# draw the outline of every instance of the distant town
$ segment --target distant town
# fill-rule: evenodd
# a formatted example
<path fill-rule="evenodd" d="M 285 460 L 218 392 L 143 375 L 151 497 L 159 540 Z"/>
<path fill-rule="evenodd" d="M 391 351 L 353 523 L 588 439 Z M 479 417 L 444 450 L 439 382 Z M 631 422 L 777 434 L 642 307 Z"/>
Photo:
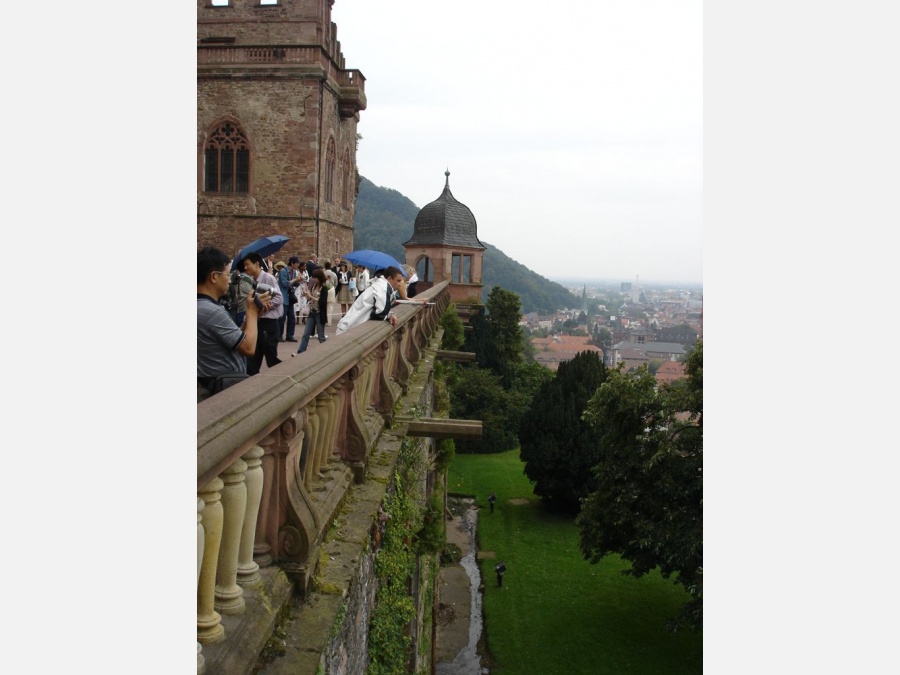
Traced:
<path fill-rule="evenodd" d="M 561 362 L 572 359 L 578 352 L 591 351 L 599 353 L 605 365 L 615 367 L 622 363 L 626 372 L 645 364 L 659 382 L 669 382 L 684 375 L 683 360 L 696 341 L 703 337 L 703 296 L 701 284 L 671 284 L 601 281 L 580 282 L 576 286 L 572 280 L 556 280 L 581 300 L 580 306 L 559 310 L 552 314 L 527 313 L 520 322 L 533 350 L 533 359 L 555 371 Z"/>

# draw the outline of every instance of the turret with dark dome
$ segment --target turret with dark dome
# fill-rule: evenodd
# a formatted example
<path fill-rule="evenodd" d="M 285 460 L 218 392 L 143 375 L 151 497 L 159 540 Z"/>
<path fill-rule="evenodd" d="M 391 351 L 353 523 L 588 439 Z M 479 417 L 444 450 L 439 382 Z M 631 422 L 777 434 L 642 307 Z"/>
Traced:
<path fill-rule="evenodd" d="M 474 298 L 480 298 L 483 286 L 482 281 L 483 256 L 486 248 L 478 239 L 476 219 L 469 208 L 455 199 L 449 188 L 449 170 L 447 170 L 444 190 L 438 199 L 428 204 L 419 211 L 415 219 L 413 236 L 403 244 L 406 252 L 406 263 L 414 269 L 417 277 L 417 290 L 424 290 L 444 281 L 449 282 L 450 296 L 464 322 L 468 321 L 468 307 Z"/>
<path fill-rule="evenodd" d="M 454 198 L 449 187 L 449 170 L 445 171 L 446 181 L 444 189 L 439 198 L 423 207 L 416 216 L 413 235 L 403 246 L 428 246 L 439 245 L 472 248 L 484 250 L 483 244 L 478 240 L 476 219 L 469 208 Z"/>

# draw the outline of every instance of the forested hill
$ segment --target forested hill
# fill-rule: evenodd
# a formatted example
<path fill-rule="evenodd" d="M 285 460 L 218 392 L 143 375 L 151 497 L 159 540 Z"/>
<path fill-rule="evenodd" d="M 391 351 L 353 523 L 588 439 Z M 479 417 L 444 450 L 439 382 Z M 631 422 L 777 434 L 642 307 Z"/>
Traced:
<path fill-rule="evenodd" d="M 406 259 L 402 244 L 411 238 L 416 215 L 421 208 L 396 190 L 377 186 L 363 176 L 361 178 L 354 223 L 355 231 L 354 248 L 379 250 L 390 254 L 402 262 Z M 492 288 L 496 284 L 520 295 L 523 313 L 534 312 L 549 313 L 562 308 L 579 307 L 579 300 L 562 286 L 541 276 L 507 256 L 494 246 L 481 239 L 486 248 L 483 263 L 483 301 Z"/>

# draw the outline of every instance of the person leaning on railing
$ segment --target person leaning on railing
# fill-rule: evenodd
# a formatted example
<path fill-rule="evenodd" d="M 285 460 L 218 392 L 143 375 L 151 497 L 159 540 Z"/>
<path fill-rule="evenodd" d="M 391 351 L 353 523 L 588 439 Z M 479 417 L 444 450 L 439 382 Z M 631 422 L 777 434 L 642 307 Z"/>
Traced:
<path fill-rule="evenodd" d="M 228 292 L 230 281 L 230 257 L 219 249 L 207 245 L 198 251 L 197 278 L 198 323 L 197 328 L 197 358 L 198 402 L 247 377 L 247 358 L 255 353 L 258 333 L 257 322 L 259 310 L 254 300 L 254 291 L 250 290 L 242 327 L 238 327 L 219 301 Z M 264 307 L 268 307 L 268 296 L 264 294 L 259 297 Z"/>
<path fill-rule="evenodd" d="M 336 331 L 337 336 L 348 330 L 369 320 L 389 321 L 392 326 L 396 324 L 396 317 L 390 312 L 394 295 L 403 282 L 402 272 L 397 267 L 388 267 L 380 274 L 375 277 L 367 288 L 361 292 L 345 315 L 338 323 Z"/>

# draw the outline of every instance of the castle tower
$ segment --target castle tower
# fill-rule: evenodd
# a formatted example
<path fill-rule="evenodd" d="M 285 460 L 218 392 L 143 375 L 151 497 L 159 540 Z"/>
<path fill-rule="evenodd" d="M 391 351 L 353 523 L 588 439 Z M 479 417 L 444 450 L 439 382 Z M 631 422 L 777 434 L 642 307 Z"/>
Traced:
<path fill-rule="evenodd" d="M 260 237 L 279 233 L 291 238 L 283 250 L 285 260 L 290 254 L 328 256 L 341 255 L 352 249 L 354 212 L 358 185 L 356 157 L 358 113 L 367 107 L 362 72 L 346 69 L 331 11 L 334 0 L 283 0 L 267 5 L 257 0 L 220 0 L 215 6 L 207 0 L 198 0 L 197 145 L 198 243 L 214 245 L 229 253 Z"/>
<path fill-rule="evenodd" d="M 473 298 L 477 304 L 481 302 L 483 255 L 485 248 L 477 237 L 477 223 L 470 209 L 453 197 L 449 187 L 449 170 L 447 170 L 444 190 L 439 198 L 423 207 L 416 216 L 413 237 L 403 244 L 406 251 L 406 263 L 414 267 L 420 280 L 417 288 L 423 290 L 445 280 L 450 280 L 450 299 L 457 305 L 465 304 Z"/>

